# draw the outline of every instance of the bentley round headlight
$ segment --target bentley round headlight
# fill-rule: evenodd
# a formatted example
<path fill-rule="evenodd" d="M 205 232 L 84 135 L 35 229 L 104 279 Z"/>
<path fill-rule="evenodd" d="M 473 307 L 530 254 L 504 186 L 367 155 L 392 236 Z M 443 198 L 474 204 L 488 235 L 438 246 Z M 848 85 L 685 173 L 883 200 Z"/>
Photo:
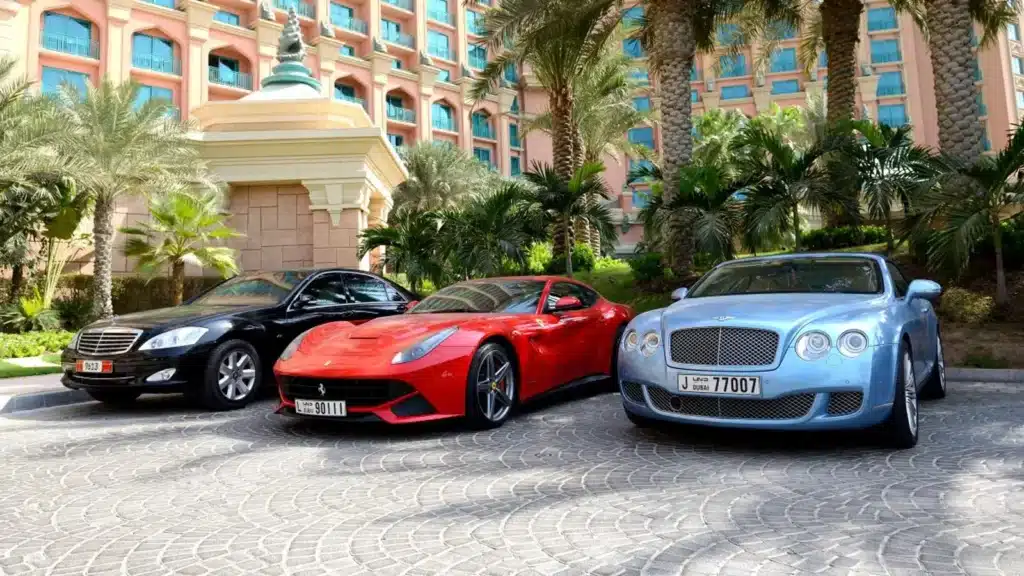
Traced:
<path fill-rule="evenodd" d="M 809 361 L 814 361 L 826 357 L 831 347 L 831 342 L 829 336 L 823 332 L 817 331 L 810 331 L 800 336 L 796 342 L 795 349 L 798 356 L 804 360 Z"/>
<path fill-rule="evenodd" d="M 867 337 L 863 332 L 856 330 L 850 330 L 842 334 L 839 338 L 837 344 L 838 350 L 845 356 L 852 358 L 857 356 L 864 352 L 868 345 L 868 341 Z"/>
<path fill-rule="evenodd" d="M 660 345 L 660 337 L 657 332 L 651 332 L 645 333 L 640 346 L 640 351 L 643 356 L 648 357 L 654 354 L 654 353 Z"/>
<path fill-rule="evenodd" d="M 635 350 L 639 344 L 639 334 L 634 330 L 629 330 L 624 338 L 625 346 L 626 350 L 631 351 Z"/>

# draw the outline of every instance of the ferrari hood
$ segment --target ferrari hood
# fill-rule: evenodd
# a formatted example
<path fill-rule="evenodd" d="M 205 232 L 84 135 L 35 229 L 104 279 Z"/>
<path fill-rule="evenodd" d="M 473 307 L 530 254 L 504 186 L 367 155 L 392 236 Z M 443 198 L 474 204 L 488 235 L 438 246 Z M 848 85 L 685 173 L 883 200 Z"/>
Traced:
<path fill-rule="evenodd" d="M 305 354 L 327 357 L 349 356 L 355 354 L 369 358 L 379 355 L 390 360 L 395 353 L 408 347 L 431 335 L 451 327 L 461 325 L 481 315 L 467 314 L 407 314 L 403 315 L 381 318 L 362 324 L 341 329 L 329 326 L 310 335 L 300 349 Z"/>

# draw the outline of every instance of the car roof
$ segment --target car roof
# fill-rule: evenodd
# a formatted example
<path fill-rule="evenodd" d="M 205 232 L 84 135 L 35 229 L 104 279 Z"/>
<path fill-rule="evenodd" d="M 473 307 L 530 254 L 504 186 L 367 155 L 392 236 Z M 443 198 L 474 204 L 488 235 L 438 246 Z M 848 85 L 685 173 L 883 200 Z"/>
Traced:
<path fill-rule="evenodd" d="M 793 259 L 814 258 L 833 258 L 837 259 L 842 258 L 856 258 L 869 259 L 879 262 L 884 262 L 885 258 L 878 254 L 872 253 L 850 252 L 803 252 L 799 253 L 792 253 L 761 256 L 755 256 L 732 260 L 721 263 L 724 265 L 756 261 L 789 260 Z"/>
<path fill-rule="evenodd" d="M 463 282 L 471 283 L 476 282 L 511 281 L 541 281 L 545 282 L 550 281 L 563 281 L 584 284 L 577 280 L 563 276 L 549 275 L 528 275 L 526 276 L 508 276 L 471 279 Z"/>

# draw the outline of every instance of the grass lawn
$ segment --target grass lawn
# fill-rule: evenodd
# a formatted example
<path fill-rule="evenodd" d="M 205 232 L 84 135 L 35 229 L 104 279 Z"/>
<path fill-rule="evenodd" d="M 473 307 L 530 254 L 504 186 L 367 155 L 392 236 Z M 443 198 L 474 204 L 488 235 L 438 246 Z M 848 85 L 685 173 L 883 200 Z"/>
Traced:
<path fill-rule="evenodd" d="M 55 365 L 53 366 L 39 366 L 27 367 L 16 365 L 4 360 L 0 360 L 0 379 L 5 378 L 23 377 L 47 374 L 58 373 L 61 371 L 60 362 L 60 353 L 45 354 L 40 358 L 44 361 Z"/>

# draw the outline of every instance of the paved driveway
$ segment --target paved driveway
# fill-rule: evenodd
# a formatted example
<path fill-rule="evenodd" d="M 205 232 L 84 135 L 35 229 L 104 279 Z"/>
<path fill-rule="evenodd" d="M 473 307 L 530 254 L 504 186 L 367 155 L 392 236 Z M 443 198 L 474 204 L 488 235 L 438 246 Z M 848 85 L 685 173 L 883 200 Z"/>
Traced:
<path fill-rule="evenodd" d="M 951 398 L 924 406 L 922 444 L 914 451 L 890 452 L 861 444 L 855 436 L 793 436 L 678 429 L 669 434 L 637 431 L 623 418 L 617 395 L 601 395 L 550 405 L 523 415 L 496 432 L 474 434 L 449 426 L 415 430 L 345 429 L 296 423 L 271 414 L 267 402 L 237 413 L 211 414 L 185 410 L 175 398 L 153 398 L 126 412 L 89 404 L 0 418 L 0 573 L 13 574 L 395 574 L 785 574 L 822 572 L 830 574 L 1024 574 L 1024 385 L 953 384 Z"/>

